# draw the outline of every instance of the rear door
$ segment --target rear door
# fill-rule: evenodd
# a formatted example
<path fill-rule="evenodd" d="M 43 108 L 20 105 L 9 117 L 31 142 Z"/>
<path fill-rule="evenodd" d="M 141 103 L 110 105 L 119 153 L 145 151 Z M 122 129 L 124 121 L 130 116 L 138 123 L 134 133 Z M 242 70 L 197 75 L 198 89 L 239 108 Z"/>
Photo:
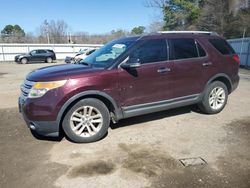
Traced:
<path fill-rule="evenodd" d="M 46 61 L 47 56 L 48 58 L 49 53 L 45 50 L 38 50 L 38 58 L 37 56 L 38 61 Z"/>
<path fill-rule="evenodd" d="M 168 61 L 168 54 L 167 43 L 165 39 L 151 39 L 149 40 L 141 41 L 136 48 L 129 53 L 127 59 L 138 59 L 141 64 L 141 66 L 137 68 L 131 69 L 126 70 L 121 68 L 118 69 L 121 94 L 121 106 L 131 106 L 135 105 L 155 102 L 164 100 L 172 98 L 172 92 L 171 88 L 172 78 L 172 73 L 171 71 L 172 67 L 172 63 Z"/>
<path fill-rule="evenodd" d="M 201 93 L 204 88 L 204 83 L 203 70 L 206 62 L 209 66 L 206 53 L 199 43 L 195 39 L 191 38 L 169 38 L 170 52 L 170 59 L 173 64 L 173 94 L 174 98 L 188 96 Z"/>

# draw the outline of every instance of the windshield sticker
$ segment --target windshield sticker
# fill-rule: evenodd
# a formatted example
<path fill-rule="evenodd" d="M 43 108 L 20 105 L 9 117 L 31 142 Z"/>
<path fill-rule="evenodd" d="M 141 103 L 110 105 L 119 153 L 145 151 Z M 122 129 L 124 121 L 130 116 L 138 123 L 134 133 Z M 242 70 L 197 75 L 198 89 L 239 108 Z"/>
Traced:
<path fill-rule="evenodd" d="M 113 48 L 118 48 L 122 49 L 126 47 L 126 45 L 122 44 L 116 44 L 111 47 Z"/>

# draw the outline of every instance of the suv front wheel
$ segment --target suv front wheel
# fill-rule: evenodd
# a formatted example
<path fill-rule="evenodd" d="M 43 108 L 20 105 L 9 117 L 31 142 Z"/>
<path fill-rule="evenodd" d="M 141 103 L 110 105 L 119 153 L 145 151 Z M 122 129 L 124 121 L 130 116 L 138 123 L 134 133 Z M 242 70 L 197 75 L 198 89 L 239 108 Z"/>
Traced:
<path fill-rule="evenodd" d="M 202 100 L 200 104 L 198 105 L 201 111 L 208 114 L 215 114 L 221 112 L 225 106 L 227 102 L 228 96 L 228 90 L 225 84 L 219 81 L 214 81 L 216 82 L 212 82 L 207 88 L 204 95 Z"/>
<path fill-rule="evenodd" d="M 84 143 L 93 142 L 99 140 L 106 134 L 109 127 L 110 122 L 110 118 L 109 111 L 106 106 L 103 102 L 97 99 L 92 98 L 88 98 L 80 101 L 75 104 L 66 114 L 62 123 L 62 126 L 65 133 L 72 141 L 80 143 Z"/>

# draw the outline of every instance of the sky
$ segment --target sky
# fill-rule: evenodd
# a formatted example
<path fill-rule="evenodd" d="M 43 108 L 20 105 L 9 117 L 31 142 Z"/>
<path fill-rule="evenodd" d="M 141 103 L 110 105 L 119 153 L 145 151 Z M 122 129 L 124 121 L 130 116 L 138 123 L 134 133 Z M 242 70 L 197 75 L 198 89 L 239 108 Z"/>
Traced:
<path fill-rule="evenodd" d="M 0 30 L 2 30 L 6 24 L 17 24 L 21 26 L 27 34 L 28 31 L 36 34 L 40 25 L 42 24 L 45 19 L 50 20 L 63 20 L 69 25 L 69 32 L 87 32 L 90 34 L 96 34 L 107 33 L 112 30 L 121 29 L 130 31 L 133 28 L 137 26 L 148 26 L 151 22 L 155 21 L 158 16 L 160 11 L 153 8 L 149 8 L 145 6 L 147 0 L 44 0 L 40 1 L 32 0 L 2 0 L 0 10 Z"/>

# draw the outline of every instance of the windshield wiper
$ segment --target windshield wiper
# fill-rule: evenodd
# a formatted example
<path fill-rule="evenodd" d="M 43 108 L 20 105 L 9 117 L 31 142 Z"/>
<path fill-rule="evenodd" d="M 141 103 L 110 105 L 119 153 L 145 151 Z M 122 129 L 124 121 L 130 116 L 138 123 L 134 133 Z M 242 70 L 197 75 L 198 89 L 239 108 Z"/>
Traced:
<path fill-rule="evenodd" d="M 77 63 L 80 64 L 86 65 L 90 67 L 91 67 L 91 64 L 86 62 L 81 61 Z"/>

